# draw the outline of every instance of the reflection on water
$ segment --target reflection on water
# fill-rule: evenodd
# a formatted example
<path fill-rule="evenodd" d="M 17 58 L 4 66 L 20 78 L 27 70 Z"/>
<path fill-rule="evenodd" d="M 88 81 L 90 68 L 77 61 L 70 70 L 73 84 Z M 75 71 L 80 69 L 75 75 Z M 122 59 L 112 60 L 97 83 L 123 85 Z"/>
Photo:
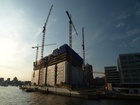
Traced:
<path fill-rule="evenodd" d="M 12 86 L 5 87 L 1 87 L 0 85 L 0 105 L 131 105 L 135 104 L 136 105 L 140 105 L 140 101 L 132 100 L 112 100 L 114 99 L 108 100 L 90 100 L 75 98 L 68 97 L 56 95 L 47 94 L 43 94 L 38 92 L 31 93 L 27 93 L 21 90 L 17 87 L 10 87 Z"/>

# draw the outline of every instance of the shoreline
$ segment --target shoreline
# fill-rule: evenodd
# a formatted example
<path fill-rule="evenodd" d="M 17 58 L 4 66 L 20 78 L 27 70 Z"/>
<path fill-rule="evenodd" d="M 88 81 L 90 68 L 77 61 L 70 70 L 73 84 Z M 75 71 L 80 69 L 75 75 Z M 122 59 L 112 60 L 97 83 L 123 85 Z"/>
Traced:
<path fill-rule="evenodd" d="M 71 90 L 64 88 L 53 87 L 49 87 L 43 86 L 44 87 L 38 86 L 23 86 L 21 87 L 20 88 L 20 89 L 25 90 L 27 92 L 36 92 L 36 91 L 40 92 L 44 94 L 49 94 L 60 95 L 65 96 L 78 98 L 82 98 L 92 100 L 108 99 L 127 99 L 136 100 L 140 100 L 140 95 L 126 94 L 108 95 L 110 94 L 98 94 L 94 92 L 88 92 L 84 90 L 78 91 Z"/>

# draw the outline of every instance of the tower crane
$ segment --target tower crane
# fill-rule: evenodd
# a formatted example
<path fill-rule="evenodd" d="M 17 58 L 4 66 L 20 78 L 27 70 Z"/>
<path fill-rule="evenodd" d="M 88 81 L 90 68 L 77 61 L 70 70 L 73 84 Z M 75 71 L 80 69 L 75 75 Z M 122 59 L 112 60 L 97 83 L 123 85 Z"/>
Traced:
<path fill-rule="evenodd" d="M 39 48 L 38 45 L 39 47 L 38 43 L 37 46 L 32 47 L 33 49 L 36 48 L 36 59 L 35 60 L 37 65 L 38 53 Z"/>
<path fill-rule="evenodd" d="M 41 60 L 43 57 L 44 48 L 44 44 L 45 38 L 46 28 L 50 14 L 52 9 L 53 5 L 52 5 L 49 11 L 49 13 L 47 17 L 46 21 L 44 25 L 43 29 L 42 33 L 43 32 L 42 44 L 41 55 Z"/>
<path fill-rule="evenodd" d="M 67 10 L 66 13 L 69 19 L 69 45 L 71 49 L 72 47 L 72 25 L 74 29 L 74 30 L 77 36 L 78 34 L 74 25 L 72 21 L 71 16 Z"/>
<path fill-rule="evenodd" d="M 67 10 L 66 13 L 69 19 L 69 45 L 71 49 L 70 52 L 70 62 L 72 65 L 72 25 L 76 34 L 77 36 L 78 34 L 72 21 L 71 16 Z M 70 72 L 70 77 L 69 75 L 70 79 L 69 77 L 70 81 L 70 85 L 72 85 L 72 67 L 71 64 L 69 68 Z"/>
<path fill-rule="evenodd" d="M 84 37 L 84 27 L 82 27 L 82 43 L 83 55 L 83 68 L 85 81 L 87 82 L 86 77 L 85 79 L 86 74 L 84 73 L 86 73 L 85 68 L 85 50 Z"/>
<path fill-rule="evenodd" d="M 37 44 L 38 45 L 31 48 L 35 49 L 36 47 L 36 57 L 35 61 L 36 59 L 36 65 L 37 63 L 38 57 L 38 53 L 39 47 L 43 47 L 41 46 L 40 46 Z M 43 45 L 46 46 L 55 45 L 57 43 L 52 43 L 50 44 Z"/>
<path fill-rule="evenodd" d="M 49 11 L 49 13 L 46 20 L 45 25 L 44 23 L 42 34 L 43 32 L 42 42 L 41 55 L 41 61 L 40 65 L 39 76 L 38 75 L 39 79 L 38 77 L 38 83 L 39 85 L 43 85 L 43 79 L 44 71 L 42 62 L 44 50 L 44 43 L 45 39 L 46 27 L 49 19 L 49 15 L 50 16 L 53 5 L 51 5 L 51 7 Z"/>
<path fill-rule="evenodd" d="M 37 44 L 37 46 L 32 47 L 34 50 L 36 47 L 36 54 L 35 65 L 37 65 L 38 55 L 38 53 L 39 47 L 42 47 L 42 46 L 39 46 L 39 44 Z M 46 46 L 55 45 L 57 43 L 51 43 L 53 44 L 49 44 L 43 45 Z M 35 70 L 33 74 L 34 76 L 35 74 Z"/>
<path fill-rule="evenodd" d="M 84 38 L 84 27 L 82 27 L 82 42 L 83 54 L 83 70 L 85 70 L 85 51 Z"/>

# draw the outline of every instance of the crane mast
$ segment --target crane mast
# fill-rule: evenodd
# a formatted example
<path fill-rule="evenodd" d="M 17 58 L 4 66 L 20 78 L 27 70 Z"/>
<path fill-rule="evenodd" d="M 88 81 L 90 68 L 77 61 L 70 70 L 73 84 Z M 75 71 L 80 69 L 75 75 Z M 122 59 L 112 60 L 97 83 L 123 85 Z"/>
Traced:
<path fill-rule="evenodd" d="M 49 13 L 47 17 L 46 21 L 44 25 L 43 29 L 42 33 L 43 32 L 42 44 L 41 55 L 41 60 L 43 58 L 44 48 L 45 35 L 46 31 L 46 27 L 48 22 L 49 16 L 50 16 L 53 5 L 52 5 L 49 11 Z"/>
<path fill-rule="evenodd" d="M 67 10 L 66 13 L 69 19 L 69 45 L 71 49 L 70 52 L 70 64 L 71 62 L 69 69 L 70 71 L 69 76 L 70 74 L 69 78 L 70 82 L 69 80 L 71 86 L 72 84 L 72 27 L 73 27 L 76 34 L 77 36 L 78 34 L 72 21 L 71 16 Z"/>
<path fill-rule="evenodd" d="M 77 36 L 78 34 L 74 25 L 72 21 L 71 16 L 67 10 L 66 13 L 69 19 L 69 45 L 71 49 L 72 47 L 72 27 L 73 27 L 76 34 Z"/>
<path fill-rule="evenodd" d="M 39 47 L 38 43 L 37 46 L 31 48 L 34 48 L 32 49 L 36 48 L 37 49 L 36 52 L 36 63 L 37 65 L 38 53 L 38 49 L 39 49 L 38 45 Z"/>
<path fill-rule="evenodd" d="M 84 37 L 84 27 L 82 27 L 82 42 L 83 54 L 83 70 L 85 70 L 85 50 Z"/>
<path fill-rule="evenodd" d="M 46 21 L 44 25 L 43 29 L 42 33 L 43 32 L 42 45 L 41 54 L 40 67 L 38 81 L 38 85 L 44 85 L 43 82 L 44 76 L 43 78 L 44 74 L 44 67 L 43 69 L 44 66 L 42 61 L 43 57 L 44 49 L 44 43 L 45 39 L 46 27 L 48 22 L 49 16 L 50 16 L 53 5 L 52 5 L 49 11 L 49 13 L 47 17 Z"/>

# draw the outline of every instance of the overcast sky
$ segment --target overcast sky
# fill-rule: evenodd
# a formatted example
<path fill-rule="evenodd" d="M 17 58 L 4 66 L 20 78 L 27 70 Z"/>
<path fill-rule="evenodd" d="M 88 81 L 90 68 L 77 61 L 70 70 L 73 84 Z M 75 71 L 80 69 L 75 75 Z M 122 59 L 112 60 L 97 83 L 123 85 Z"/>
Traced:
<path fill-rule="evenodd" d="M 9 76 L 12 80 L 16 76 L 20 80 L 31 80 L 31 76 L 33 69 L 33 62 L 35 59 L 36 50 L 31 48 L 32 46 L 41 45 L 42 37 L 42 30 L 50 8 L 53 4 L 53 8 L 47 25 L 46 32 L 45 44 L 56 43 L 56 45 L 48 46 L 45 47 L 44 56 L 52 53 L 53 49 L 58 48 L 65 43 L 69 45 L 69 20 L 67 16 L 66 11 L 68 11 L 71 15 L 73 22 L 78 33 L 78 36 L 75 35 L 73 30 L 72 43 L 73 49 L 82 57 L 82 27 L 86 28 L 85 29 L 85 36 L 86 62 L 93 66 L 94 71 L 104 71 L 104 66 L 112 66 L 117 65 L 117 59 L 119 54 L 126 53 L 131 53 L 140 52 L 140 0 L 0 0 L 0 62 L 0 77 L 4 77 L 6 80 Z M 40 57 L 41 47 L 39 53 L 39 59 Z"/>

